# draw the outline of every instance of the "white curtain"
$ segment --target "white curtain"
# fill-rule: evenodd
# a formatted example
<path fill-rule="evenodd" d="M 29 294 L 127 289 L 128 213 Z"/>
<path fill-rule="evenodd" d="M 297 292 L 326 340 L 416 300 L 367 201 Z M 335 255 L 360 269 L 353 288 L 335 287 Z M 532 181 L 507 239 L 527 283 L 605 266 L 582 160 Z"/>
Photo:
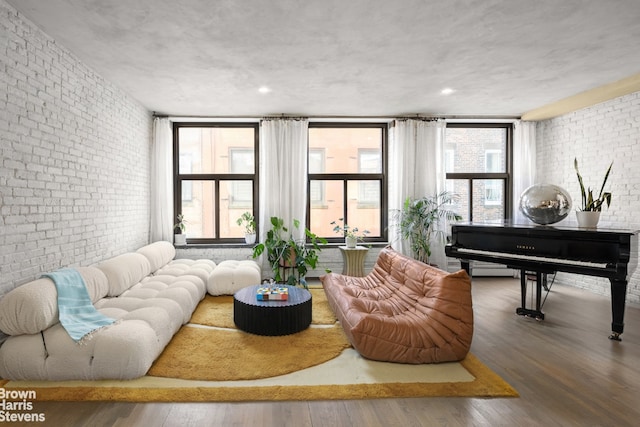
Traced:
<path fill-rule="evenodd" d="M 536 123 L 532 122 L 516 121 L 514 125 L 513 156 L 513 215 L 514 223 L 521 223 L 525 224 L 531 222 L 519 211 L 519 200 L 522 193 L 530 186 L 536 183 Z"/>
<path fill-rule="evenodd" d="M 406 120 L 395 120 L 390 130 L 389 147 L 389 216 L 391 225 L 397 211 L 401 209 L 407 197 L 415 198 L 435 195 L 444 189 L 445 174 L 444 167 L 444 139 L 446 124 L 443 120 L 431 121 L 408 119 Z M 408 244 L 400 239 L 398 231 L 392 224 L 389 229 L 389 239 L 394 249 L 407 254 L 411 253 Z M 445 261 L 444 244 L 432 241 L 430 262 L 444 266 Z"/>
<path fill-rule="evenodd" d="M 173 184 L 172 153 L 173 149 L 171 121 L 167 118 L 156 117 L 154 121 L 151 163 L 151 184 L 150 195 L 151 199 L 150 214 L 150 242 L 165 240 L 173 243 Z"/>
<path fill-rule="evenodd" d="M 264 241 L 267 232 L 270 228 L 270 217 L 277 216 L 284 220 L 285 226 L 292 225 L 295 218 L 300 221 L 300 231 L 296 238 L 303 238 L 306 217 L 307 177 L 307 141 L 308 119 L 284 119 L 268 118 L 261 121 L 260 136 L 260 165 L 259 169 L 260 189 L 260 207 L 259 211 L 260 241 Z"/>

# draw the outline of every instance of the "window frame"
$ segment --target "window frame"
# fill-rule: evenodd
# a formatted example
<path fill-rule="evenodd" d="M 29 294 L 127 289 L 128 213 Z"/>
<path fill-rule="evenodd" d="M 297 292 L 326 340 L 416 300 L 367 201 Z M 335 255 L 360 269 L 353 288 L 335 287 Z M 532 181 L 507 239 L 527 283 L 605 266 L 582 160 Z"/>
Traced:
<path fill-rule="evenodd" d="M 308 128 L 375 128 L 381 130 L 381 173 L 307 173 L 307 194 L 310 194 L 311 181 L 317 180 L 328 181 L 341 181 L 343 185 L 343 216 L 345 223 L 349 224 L 348 211 L 348 181 L 355 181 L 372 180 L 380 182 L 380 236 L 366 237 L 361 240 L 368 243 L 388 242 L 388 156 L 387 149 L 388 145 L 389 123 L 385 122 L 310 122 Z M 310 225 L 311 217 L 311 199 L 307 196 L 307 212 L 306 227 L 313 232 Z M 328 243 L 344 243 L 344 237 L 336 235 L 326 237 Z M 307 135 L 307 153 L 309 152 L 309 135 Z M 307 154 L 307 162 L 309 162 L 309 155 Z M 306 169 L 309 170 L 309 164 Z"/>
<path fill-rule="evenodd" d="M 368 191 L 368 183 L 364 183 L 365 180 L 359 180 L 361 181 L 358 186 L 358 194 L 359 206 L 365 208 L 369 207 L 376 208 L 380 208 L 373 199 L 369 199 L 365 196 Z M 365 158 L 364 156 L 369 155 L 374 151 L 370 149 L 358 148 L 358 174 L 366 174 L 366 172 L 361 172 L 362 168 L 362 163 Z M 380 168 L 382 171 L 382 164 L 380 164 Z M 382 162 L 382 159 L 379 160 Z"/>
<path fill-rule="evenodd" d="M 505 161 L 505 172 L 464 172 L 460 173 L 452 172 L 447 172 L 445 176 L 445 182 L 448 180 L 467 180 L 469 187 L 468 196 L 469 216 L 468 221 L 473 222 L 473 211 L 474 205 L 473 201 L 474 189 L 473 185 L 474 181 L 489 180 L 502 180 L 505 201 L 504 206 L 503 220 L 508 220 L 512 218 L 513 196 L 512 174 L 513 154 L 513 123 L 490 123 L 456 122 L 454 123 L 447 123 L 446 128 L 486 128 L 505 129 L 506 134 Z"/>
<path fill-rule="evenodd" d="M 174 206 L 174 221 L 182 211 L 182 181 L 212 181 L 215 189 L 214 209 L 215 213 L 214 222 L 215 238 L 189 237 L 187 228 L 187 244 L 211 244 L 232 243 L 245 244 L 244 236 L 236 238 L 220 238 L 220 210 L 221 202 L 220 183 L 227 181 L 241 181 L 245 180 L 253 182 L 253 195 L 252 212 L 256 217 L 259 207 L 259 123 L 253 122 L 173 122 L 173 176 Z M 226 173 L 193 173 L 185 174 L 179 172 L 179 162 L 180 158 L 179 147 L 179 134 L 181 128 L 251 128 L 254 132 L 254 168 L 253 173 L 242 174 Z"/>
<path fill-rule="evenodd" d="M 499 189 L 500 185 L 499 184 L 493 185 L 494 180 L 490 182 L 485 181 L 484 186 L 484 206 L 496 206 L 500 205 L 500 201 L 493 199 L 489 197 L 492 191 Z M 485 163 L 485 172 L 490 173 L 499 171 L 493 170 L 489 170 L 492 159 L 492 157 L 496 157 L 500 154 L 500 150 L 492 149 L 485 149 L 484 153 Z M 504 191 L 504 182 L 502 186 L 502 191 Z"/>
<path fill-rule="evenodd" d="M 241 174 L 233 172 L 234 158 L 234 154 L 241 153 L 249 153 L 251 150 L 244 147 L 229 147 L 228 157 L 229 159 L 229 166 L 230 172 L 235 176 Z M 245 199 L 236 199 L 234 198 L 229 201 L 230 208 L 239 209 L 251 209 L 254 207 Z M 237 181 L 241 180 L 234 180 L 235 182 L 231 185 L 234 189 L 234 196 L 241 192 Z M 255 162 L 255 147 L 254 150 L 254 161 Z M 252 197 L 251 201 L 253 201 L 253 193 Z M 254 165 L 254 171 L 255 169 L 255 164 Z"/>
<path fill-rule="evenodd" d="M 311 184 L 311 180 L 308 180 L 308 193 L 309 202 L 312 208 L 314 207 L 319 208 L 327 206 L 326 189 L 324 183 L 320 183 L 318 190 L 320 195 L 320 199 L 312 199 Z M 322 169 L 324 170 L 325 163 L 326 163 L 324 154 L 326 153 L 324 148 L 319 149 L 317 148 L 312 149 L 308 147 L 308 162 L 310 163 L 312 151 L 321 154 Z"/>

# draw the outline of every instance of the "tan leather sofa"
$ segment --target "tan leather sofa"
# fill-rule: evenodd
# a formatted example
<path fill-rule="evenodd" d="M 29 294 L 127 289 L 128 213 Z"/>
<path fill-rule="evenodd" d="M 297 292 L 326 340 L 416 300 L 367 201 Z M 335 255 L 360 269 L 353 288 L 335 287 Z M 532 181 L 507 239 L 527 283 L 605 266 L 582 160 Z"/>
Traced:
<path fill-rule="evenodd" d="M 381 251 L 372 272 L 364 277 L 353 277 L 332 273 L 321 277 L 329 304 L 335 313 L 352 345 L 363 357 L 374 360 L 416 364 L 456 361 L 464 359 L 470 348 L 473 332 L 473 316 L 470 278 L 464 270 L 453 273 L 448 273 L 405 256 L 388 247 Z"/>

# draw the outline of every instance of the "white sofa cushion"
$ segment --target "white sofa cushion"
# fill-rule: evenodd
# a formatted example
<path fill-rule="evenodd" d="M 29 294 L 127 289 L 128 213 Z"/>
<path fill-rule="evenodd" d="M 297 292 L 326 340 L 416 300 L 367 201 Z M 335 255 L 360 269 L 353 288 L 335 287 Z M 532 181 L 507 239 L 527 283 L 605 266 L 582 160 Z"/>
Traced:
<path fill-rule="evenodd" d="M 66 380 L 131 379 L 143 376 L 166 345 L 159 341 L 154 329 L 144 320 L 130 320 L 115 324 L 103 329 L 91 339 L 80 345 L 74 342 L 59 323 L 45 330 L 42 334 L 14 336 L 9 338 L 2 346 L 2 356 L 0 360 L 0 372 L 4 378 L 19 380 Z"/>
<path fill-rule="evenodd" d="M 162 268 L 156 271 L 155 275 L 184 276 L 190 275 L 199 277 L 206 286 L 207 281 L 214 270 L 217 268 L 216 263 L 211 260 L 207 259 L 191 260 L 193 259 L 177 259 L 172 261 Z"/>
<path fill-rule="evenodd" d="M 184 276 L 154 276 L 145 280 L 127 291 L 123 296 L 131 296 L 138 292 L 147 292 L 154 290 L 158 293 L 167 289 L 178 287 L 185 290 L 189 295 L 189 306 L 184 309 L 193 312 L 206 293 L 205 283 L 199 277 L 195 276 L 186 275 Z"/>
<path fill-rule="evenodd" d="M 41 278 L 25 284 L 14 289 L 3 297 L 0 301 L 0 330 L 9 335 L 32 334 L 45 330 L 59 321 L 58 316 L 57 291 L 55 285 L 50 278 Z M 108 291 L 108 285 L 107 278 L 101 270 L 94 267 L 78 267 L 77 269 L 84 279 L 89 295 L 93 303 L 106 296 Z"/>
<path fill-rule="evenodd" d="M 108 280 L 108 296 L 118 296 L 131 287 L 142 280 L 143 278 L 151 273 L 151 266 L 148 259 L 143 255 L 139 253 L 126 253 L 100 263 L 96 267 L 103 271 Z"/>
<path fill-rule="evenodd" d="M 188 322 L 193 312 L 205 293 L 199 290 L 198 287 L 189 281 L 181 280 L 183 277 L 174 277 L 173 283 L 169 284 L 147 281 L 137 284 L 125 292 L 117 298 L 108 298 L 100 301 L 96 304 L 96 308 L 115 307 L 131 311 L 147 304 L 148 301 L 153 299 L 156 304 L 158 299 L 165 299 L 170 300 L 178 305 L 180 311 L 170 313 L 176 320 L 178 326 Z"/>
<path fill-rule="evenodd" d="M 260 283 L 261 275 L 261 269 L 257 262 L 250 260 L 234 261 L 236 260 L 225 260 L 218 264 L 216 268 L 207 280 L 207 289 L 208 293 L 214 296 L 221 295 L 231 295 L 240 289 L 244 287 Z"/>
<path fill-rule="evenodd" d="M 166 265 L 174 259 L 176 253 L 175 248 L 169 241 L 158 241 L 140 248 L 136 252 L 145 256 L 149 261 L 151 269 L 151 273 L 155 273 L 157 270 Z"/>

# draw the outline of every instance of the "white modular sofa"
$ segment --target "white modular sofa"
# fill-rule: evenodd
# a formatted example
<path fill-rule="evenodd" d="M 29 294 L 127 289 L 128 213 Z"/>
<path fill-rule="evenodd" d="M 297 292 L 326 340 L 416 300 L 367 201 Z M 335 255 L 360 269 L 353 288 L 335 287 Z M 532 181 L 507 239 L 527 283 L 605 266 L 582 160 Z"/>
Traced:
<path fill-rule="evenodd" d="M 19 380 L 72 380 L 133 379 L 144 375 L 182 325 L 188 322 L 198 303 L 204 298 L 208 281 L 216 266 L 212 260 L 175 259 L 175 248 L 170 242 L 156 242 L 131 253 L 123 254 L 90 267 L 77 268 L 86 283 L 90 297 L 97 309 L 105 315 L 118 320 L 115 324 L 98 330 L 88 339 L 81 343 L 74 342 L 58 321 L 57 291 L 53 282 L 47 278 L 38 279 L 16 288 L 0 299 L 0 330 L 11 336 L 0 346 L 0 378 Z"/>

